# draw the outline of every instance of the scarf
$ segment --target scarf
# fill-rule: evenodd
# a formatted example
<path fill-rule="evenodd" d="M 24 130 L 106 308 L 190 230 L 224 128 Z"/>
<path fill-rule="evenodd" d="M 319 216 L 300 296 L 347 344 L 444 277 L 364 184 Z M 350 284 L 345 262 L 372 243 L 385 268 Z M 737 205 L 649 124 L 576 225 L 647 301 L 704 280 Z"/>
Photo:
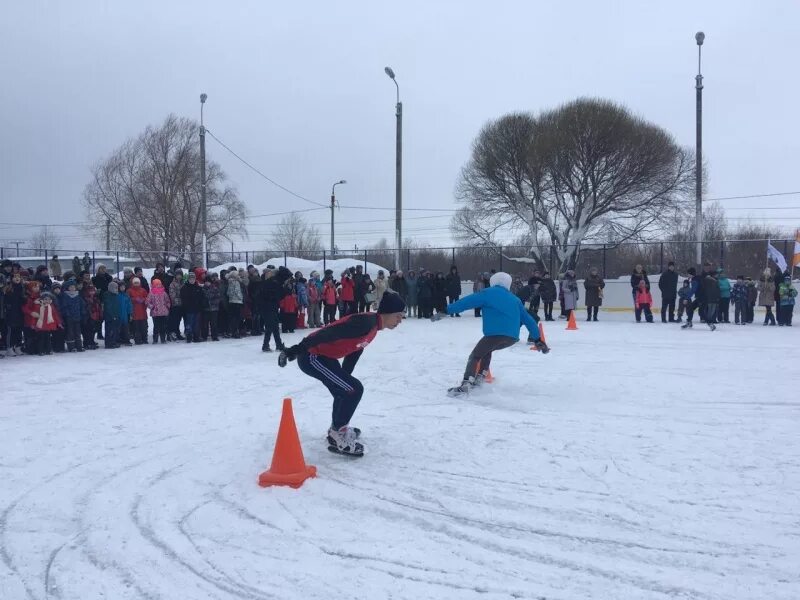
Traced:
<path fill-rule="evenodd" d="M 48 325 L 54 323 L 52 303 L 48 304 L 44 304 L 39 301 L 41 307 L 37 321 L 37 328 L 41 329 L 45 322 L 45 318 Z"/>

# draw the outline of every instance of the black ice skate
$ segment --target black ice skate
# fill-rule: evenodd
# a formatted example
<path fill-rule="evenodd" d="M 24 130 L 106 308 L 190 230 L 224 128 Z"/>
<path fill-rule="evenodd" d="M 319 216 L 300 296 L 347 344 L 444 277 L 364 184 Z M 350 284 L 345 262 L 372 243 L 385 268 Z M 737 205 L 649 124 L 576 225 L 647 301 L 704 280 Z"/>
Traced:
<path fill-rule="evenodd" d="M 364 453 L 364 445 L 356 440 L 360 435 L 360 429 L 356 434 L 356 428 L 352 428 L 348 426 L 344 426 L 337 430 L 332 428 L 328 430 L 327 440 L 328 444 L 328 450 L 333 453 L 356 457 L 361 457 Z"/>
<path fill-rule="evenodd" d="M 464 380 L 460 386 L 454 387 L 448 389 L 448 396 L 453 397 L 458 397 L 468 395 L 473 387 L 476 387 L 475 378 L 471 378 L 467 380 Z"/>

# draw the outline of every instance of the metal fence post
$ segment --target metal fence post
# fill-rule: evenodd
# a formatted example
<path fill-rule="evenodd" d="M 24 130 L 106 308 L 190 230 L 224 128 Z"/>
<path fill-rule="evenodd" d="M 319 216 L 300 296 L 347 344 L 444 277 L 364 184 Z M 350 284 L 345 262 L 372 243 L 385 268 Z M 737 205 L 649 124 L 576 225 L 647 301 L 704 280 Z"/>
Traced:
<path fill-rule="evenodd" d="M 284 251 L 284 267 L 287 267 L 287 251 Z"/>
<path fill-rule="evenodd" d="M 409 249 L 407 249 L 407 265 L 406 270 L 407 272 L 410 271 L 410 262 L 411 250 Z"/>
<path fill-rule="evenodd" d="M 602 255 L 602 262 L 603 276 L 604 280 L 607 276 L 606 269 L 606 245 L 604 242 L 603 246 Z"/>
<path fill-rule="evenodd" d="M 246 251 L 245 254 L 245 265 L 249 264 L 249 251 Z"/>
<path fill-rule="evenodd" d="M 725 247 L 725 243 L 722 239 L 720 242 L 720 268 L 724 269 Z"/>
<path fill-rule="evenodd" d="M 322 251 L 323 255 L 323 275 L 326 270 L 327 270 L 326 265 L 326 251 L 324 250 Z"/>
<path fill-rule="evenodd" d="M 364 253 L 364 272 L 367 273 L 368 253 L 368 252 L 365 248 Z M 399 265 L 398 263 L 398 267 L 399 269 Z"/>
<path fill-rule="evenodd" d="M 96 273 L 96 272 L 95 251 L 93 249 L 92 254 L 92 271 Z"/>
<path fill-rule="evenodd" d="M 503 249 L 502 244 L 499 248 L 499 249 L 500 269 L 498 270 L 503 271 Z"/>
<path fill-rule="evenodd" d="M 664 246 L 663 242 L 661 242 L 660 247 L 660 271 L 658 272 L 663 273 L 664 271 L 663 265 L 664 257 Z"/>
<path fill-rule="evenodd" d="M 454 265 L 456 264 L 455 255 L 455 247 L 453 247 L 452 250 L 452 263 L 450 264 Z"/>
<path fill-rule="evenodd" d="M 48 249 L 45 248 L 44 251 L 44 264 L 47 268 L 48 266 Z M 49 271 L 49 268 L 48 269 Z"/>
<path fill-rule="evenodd" d="M 116 272 L 119 273 L 120 271 L 120 264 L 119 251 L 117 251 L 116 254 Z"/>

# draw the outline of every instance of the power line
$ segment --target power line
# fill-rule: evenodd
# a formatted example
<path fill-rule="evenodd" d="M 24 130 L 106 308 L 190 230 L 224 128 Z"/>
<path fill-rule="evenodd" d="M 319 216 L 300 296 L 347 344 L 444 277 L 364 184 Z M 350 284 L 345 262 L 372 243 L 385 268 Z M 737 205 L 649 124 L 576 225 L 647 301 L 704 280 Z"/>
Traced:
<path fill-rule="evenodd" d="M 704 202 L 719 201 L 727 200 L 746 199 L 755 198 L 774 197 L 781 196 L 800 195 L 800 191 L 793 192 L 784 192 L 776 193 L 760 194 L 750 195 L 734 196 L 724 197 L 710 198 L 704 199 Z"/>
<path fill-rule="evenodd" d="M 273 185 L 295 197 L 306 202 L 325 208 L 327 208 L 326 205 L 309 199 L 289 189 L 270 178 L 240 156 L 215 136 L 211 131 L 206 128 L 205 131 L 224 148 L 240 161 Z"/>
<path fill-rule="evenodd" d="M 345 205 L 341 205 L 340 208 L 347 209 L 374 210 L 387 210 L 394 211 L 397 209 L 393 207 L 381 207 L 365 206 Z M 437 212 L 456 212 L 460 209 L 447 209 L 425 208 L 402 208 L 403 211 Z"/>

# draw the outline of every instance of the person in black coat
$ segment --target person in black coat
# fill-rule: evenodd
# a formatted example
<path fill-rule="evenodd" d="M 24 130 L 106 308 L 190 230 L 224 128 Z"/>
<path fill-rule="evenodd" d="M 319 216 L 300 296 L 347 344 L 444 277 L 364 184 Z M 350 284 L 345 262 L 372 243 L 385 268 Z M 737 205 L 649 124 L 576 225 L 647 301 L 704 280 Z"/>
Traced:
<path fill-rule="evenodd" d="M 48 269 L 45 265 L 41 265 L 37 267 L 36 272 L 34 279 L 40 283 L 40 287 L 41 291 L 50 291 L 52 287 L 53 283 L 49 275 Z"/>
<path fill-rule="evenodd" d="M 279 304 L 284 297 L 288 293 L 285 287 L 285 282 L 293 276 L 286 267 L 279 267 L 277 271 L 269 264 L 264 273 L 264 278 L 259 289 L 257 300 L 257 306 L 264 323 L 264 340 L 262 344 L 262 351 L 271 352 L 270 339 L 274 337 L 276 350 L 284 350 L 284 345 L 280 337 L 279 324 Z"/>
<path fill-rule="evenodd" d="M 452 265 L 449 273 L 446 277 L 445 285 L 447 297 L 447 303 L 451 304 L 459 300 L 461 293 L 461 279 L 456 265 Z M 450 315 L 451 317 L 455 316 L 460 318 L 460 314 L 455 315 Z"/>
<path fill-rule="evenodd" d="M 24 324 L 24 317 L 23 308 L 26 302 L 23 284 L 21 274 L 17 272 L 10 276 L 10 279 L 6 280 L 4 287 L 0 292 L 3 294 L 3 298 L 5 314 L 5 326 L 9 336 L 6 342 L 6 349 L 8 354 L 22 354 L 22 335 Z"/>
<path fill-rule="evenodd" d="M 539 293 L 543 307 L 546 321 L 554 321 L 552 314 L 554 303 L 558 295 L 557 289 L 555 283 L 550 276 L 549 272 L 545 271 L 539 285 Z"/>
<path fill-rule="evenodd" d="M 429 318 L 432 316 L 433 308 L 433 274 L 428 272 L 420 276 L 418 284 L 418 303 L 419 309 L 418 314 L 418 318 Z"/>
<path fill-rule="evenodd" d="M 678 274 L 675 270 L 675 263 L 671 261 L 668 264 L 668 270 L 661 274 L 658 283 L 662 298 L 661 315 L 662 322 L 671 322 L 675 322 L 674 314 L 677 295 Z M 668 321 L 667 320 L 667 312 L 668 314 Z"/>
<path fill-rule="evenodd" d="M 437 272 L 436 276 L 432 284 L 434 309 L 435 307 L 437 313 L 445 313 L 447 304 L 447 287 L 443 272 Z"/>
<path fill-rule="evenodd" d="M 207 304 L 207 300 L 202 287 L 198 285 L 195 273 L 191 270 L 188 275 L 188 282 L 182 286 L 180 292 L 181 304 L 184 314 L 184 325 L 186 341 L 188 343 L 201 341 L 201 334 L 199 317 Z"/>

